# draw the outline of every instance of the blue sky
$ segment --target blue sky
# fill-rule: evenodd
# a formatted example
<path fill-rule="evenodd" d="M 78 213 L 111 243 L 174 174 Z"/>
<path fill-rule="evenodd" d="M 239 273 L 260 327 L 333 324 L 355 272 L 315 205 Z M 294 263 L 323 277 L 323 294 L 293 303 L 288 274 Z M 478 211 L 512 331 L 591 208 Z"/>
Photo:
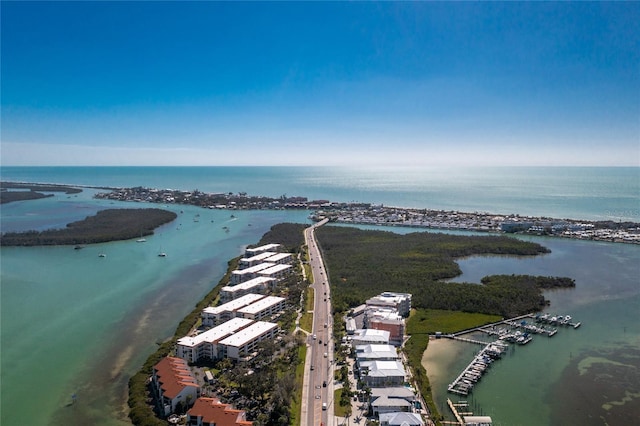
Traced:
<path fill-rule="evenodd" d="M 468 3 L 394 2 L 238 2 L 67 2 L 1 2 L 1 165 L 320 165 L 573 165 L 640 166 L 640 2 L 472 2 Z"/>

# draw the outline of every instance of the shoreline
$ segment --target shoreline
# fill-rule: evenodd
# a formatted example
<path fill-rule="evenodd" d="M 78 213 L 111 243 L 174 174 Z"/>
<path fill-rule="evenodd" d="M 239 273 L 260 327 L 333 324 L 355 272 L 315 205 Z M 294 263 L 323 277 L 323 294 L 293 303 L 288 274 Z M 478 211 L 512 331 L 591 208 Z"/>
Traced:
<path fill-rule="evenodd" d="M 94 198 L 115 201 L 138 202 L 165 204 L 192 205 L 209 209 L 236 210 L 311 210 L 310 219 L 317 222 L 326 219 L 332 222 L 345 224 L 412 227 L 418 229 L 451 230 L 503 234 L 533 235 L 630 244 L 640 244 L 640 223 L 634 222 L 596 221 L 566 218 L 562 219 L 540 216 L 530 216 L 515 214 L 497 214 L 486 212 L 463 212 L 456 210 L 435 210 L 385 206 L 381 204 L 332 202 L 328 200 L 309 200 L 305 197 L 299 196 L 274 198 L 262 196 L 254 196 L 243 193 L 207 193 L 196 190 L 190 191 L 136 187 L 127 188 L 79 185 L 57 185 L 62 186 L 107 190 L 111 192 L 94 194 Z M 21 182 L 0 182 L 3 187 L 11 188 L 12 183 L 21 187 L 29 183 Z M 31 185 L 47 185 L 41 183 Z"/>

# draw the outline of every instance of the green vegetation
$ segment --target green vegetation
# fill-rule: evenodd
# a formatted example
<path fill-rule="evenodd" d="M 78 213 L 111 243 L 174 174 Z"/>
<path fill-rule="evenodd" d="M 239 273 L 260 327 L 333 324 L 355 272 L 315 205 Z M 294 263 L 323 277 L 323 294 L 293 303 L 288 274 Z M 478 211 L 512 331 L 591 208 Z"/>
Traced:
<path fill-rule="evenodd" d="M 154 229 L 175 219 L 178 215 L 169 211 L 152 208 L 144 209 L 111 209 L 99 211 L 96 215 L 87 217 L 83 220 L 71 223 L 64 229 L 49 230 L 43 231 L 12 232 L 3 234 L 0 244 L 4 246 L 30 246 L 53 245 L 73 245 L 97 243 L 119 240 L 125 240 L 152 234 Z"/>
<path fill-rule="evenodd" d="M 336 311 L 343 312 L 362 303 L 368 298 L 385 291 L 411 292 L 413 306 L 426 309 L 438 309 L 511 316 L 538 310 L 546 303 L 535 278 L 525 280 L 514 276 L 493 280 L 485 285 L 462 283 L 445 283 L 440 280 L 452 278 L 461 273 L 455 259 L 466 256 L 484 254 L 509 255 L 535 255 L 549 252 L 544 246 L 504 236 L 460 236 L 425 232 L 402 235 L 384 231 L 365 231 L 356 228 L 325 226 L 316 230 L 331 280 L 333 304 Z"/>
<path fill-rule="evenodd" d="M 304 377 L 304 369 L 307 349 L 306 345 L 303 344 L 298 347 L 298 357 L 295 371 L 296 389 L 302 389 Z M 291 424 L 296 425 L 301 424 L 301 404 L 302 404 L 300 392 L 296 392 L 293 398 L 291 405 L 290 414 Z"/>
<path fill-rule="evenodd" d="M 533 255 L 548 253 L 547 249 L 537 244 L 502 236 L 461 236 L 427 233 L 414 233 L 403 235 L 382 231 L 364 231 L 356 228 L 325 226 L 316 231 L 331 281 L 335 322 L 334 337 L 339 339 L 343 331 L 340 326 L 342 313 L 362 303 L 367 299 L 384 291 L 411 292 L 414 309 L 407 323 L 407 333 L 410 337 L 404 348 L 417 386 L 438 425 L 438 411 L 433 401 L 427 373 L 421 363 L 430 335 L 436 332 L 451 333 L 494 322 L 502 318 L 538 310 L 546 303 L 540 289 L 568 287 L 575 285 L 571 278 L 537 277 L 522 275 L 500 275 L 485 277 L 481 284 L 459 283 L 446 283 L 441 280 L 453 278 L 461 273 L 455 259 L 467 256 L 484 254 L 507 255 Z"/>
<path fill-rule="evenodd" d="M 314 290 L 311 288 L 307 288 L 304 307 L 300 320 L 299 324 L 300 328 L 308 332 L 312 332 L 312 328 L 313 314 L 309 311 L 312 311 L 314 306 Z"/>
<path fill-rule="evenodd" d="M 352 411 L 350 402 L 349 398 L 350 393 L 348 389 L 340 388 L 334 391 L 334 402 L 333 407 L 335 416 L 342 417 L 350 416 Z M 343 401 L 348 401 L 348 404 L 343 403 Z"/>
<path fill-rule="evenodd" d="M 426 309 L 413 309 L 406 325 L 407 334 L 411 335 L 422 334 L 434 334 L 437 332 L 441 332 L 445 334 L 453 333 L 473 328 L 502 320 L 501 316 L 476 313 L 469 313 L 453 311 Z"/>
<path fill-rule="evenodd" d="M 259 246 L 267 244 L 276 243 L 282 244 L 288 252 L 298 253 L 305 243 L 303 231 L 308 225 L 292 223 L 282 223 L 272 226 L 270 230 L 262 236 L 261 240 L 254 246 Z"/>
<path fill-rule="evenodd" d="M 429 335 L 440 331 L 444 333 L 451 333 L 479 326 L 498 321 L 501 317 L 493 315 L 437 310 L 416 309 L 412 311 L 407 323 L 407 333 L 411 338 L 405 343 L 404 351 L 411 366 L 417 386 L 435 421 L 438 417 L 438 409 L 433 399 L 427 373 L 421 362 L 429 341 Z"/>
<path fill-rule="evenodd" d="M 18 183 L 4 182 L 0 182 L 0 204 L 2 204 L 17 201 L 23 201 L 39 199 L 53 196 L 53 194 L 44 194 L 37 191 L 56 192 L 63 192 L 67 194 L 74 194 L 82 192 L 81 189 L 72 187 L 59 185 Z M 18 189 L 18 191 L 10 191 L 7 189 Z"/>
<path fill-rule="evenodd" d="M 482 284 L 490 286 L 491 285 L 498 285 L 496 286 L 507 285 L 516 282 L 522 285 L 531 285 L 541 289 L 546 289 L 569 288 L 575 287 L 575 280 L 567 277 L 548 277 L 540 276 L 518 275 L 494 275 L 483 277 L 481 280 Z"/>
<path fill-rule="evenodd" d="M 187 317 L 182 320 L 178 326 L 172 338 L 162 343 L 154 353 L 149 356 L 139 371 L 129 379 L 129 390 L 128 405 L 130 409 L 129 413 L 129 417 L 134 425 L 139 426 L 166 426 L 167 423 L 157 418 L 152 407 L 147 401 L 150 396 L 148 378 L 152 375 L 153 367 L 156 364 L 163 358 L 169 355 L 173 349 L 177 340 L 187 334 L 197 322 L 200 318 L 201 312 L 204 308 L 210 305 L 218 296 L 220 288 L 228 282 L 232 270 L 236 269 L 240 257 L 229 260 L 226 275 L 219 282 L 196 306 Z"/>

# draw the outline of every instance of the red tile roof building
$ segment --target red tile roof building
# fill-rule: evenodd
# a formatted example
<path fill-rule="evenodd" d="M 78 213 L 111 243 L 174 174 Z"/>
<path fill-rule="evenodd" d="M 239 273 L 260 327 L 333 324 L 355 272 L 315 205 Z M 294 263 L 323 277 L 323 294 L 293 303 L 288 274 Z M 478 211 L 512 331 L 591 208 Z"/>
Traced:
<path fill-rule="evenodd" d="M 196 380 L 192 374 L 187 362 L 180 358 L 172 357 L 165 357 L 154 366 L 153 375 L 152 379 L 156 393 L 155 396 L 159 402 L 165 417 L 176 411 L 176 408 L 182 401 L 185 408 L 196 400 L 200 395 L 200 388 Z"/>
<path fill-rule="evenodd" d="M 221 401 L 215 398 L 202 397 L 197 399 L 194 405 L 187 413 L 187 425 L 192 426 L 251 426 L 252 422 L 246 420 L 245 411 L 233 409 L 230 405 L 221 403 Z"/>

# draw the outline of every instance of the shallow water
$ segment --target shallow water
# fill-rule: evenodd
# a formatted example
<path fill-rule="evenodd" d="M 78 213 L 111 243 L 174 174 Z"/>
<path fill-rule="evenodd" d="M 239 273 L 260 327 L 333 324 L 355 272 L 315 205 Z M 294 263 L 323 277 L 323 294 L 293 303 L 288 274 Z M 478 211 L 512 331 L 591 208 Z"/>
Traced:
<path fill-rule="evenodd" d="M 285 221 L 306 222 L 306 212 L 234 212 L 235 219 L 225 210 L 208 210 L 186 206 L 165 206 L 179 214 L 179 219 L 160 228 L 143 244 L 134 240 L 93 245 L 77 251 L 70 247 L 2 248 L 1 314 L 2 318 L 2 425 L 23 425 L 25 412 L 29 412 L 29 424 L 95 424 L 106 425 L 129 424 L 124 407 L 128 379 L 154 349 L 156 343 L 172 335 L 178 323 L 224 274 L 229 259 L 241 253 L 246 245 L 255 243 L 274 224 Z M 82 217 L 100 208 L 119 206 L 86 198 L 63 207 L 73 216 L 76 209 L 82 210 Z M 36 206 L 41 215 L 47 216 L 47 203 Z M 53 199 L 48 200 L 55 214 L 61 208 Z M 38 410 L 34 412 L 30 408 L 37 396 Z M 156 256 L 160 250 L 167 252 L 166 259 Z M 15 206 L 15 210 L 34 209 L 28 206 Z M 75 393 L 76 404 L 69 406 Z M 228 234 L 222 227 L 229 227 Z"/>
<path fill-rule="evenodd" d="M 545 311 L 554 314 L 568 314 L 582 323 L 580 328 L 561 328 L 555 337 L 534 336 L 534 340 L 527 345 L 515 347 L 501 360 L 496 362 L 466 398 L 476 412 L 492 416 L 495 425 L 580 424 L 605 424 L 603 419 L 609 419 L 611 424 L 629 424 L 622 421 L 636 415 L 640 400 L 640 394 L 635 387 L 629 387 L 624 399 L 618 390 L 609 396 L 602 396 L 602 389 L 616 389 L 617 384 L 627 380 L 630 370 L 635 375 L 640 368 L 638 353 L 640 346 L 640 324 L 637 320 L 640 314 L 640 246 L 530 237 L 553 250 L 550 254 L 529 258 L 479 256 L 461 260 L 460 264 L 463 274 L 454 281 L 478 282 L 483 276 L 496 273 L 568 276 L 576 279 L 576 288 L 544 292 L 551 304 Z M 459 400 L 457 395 L 447 393 L 446 387 L 470 361 L 480 346 L 459 342 L 438 342 L 432 356 L 427 349 L 425 356 L 426 366 L 437 373 L 430 377 L 439 409 L 448 414 L 446 399 Z M 588 365 L 594 354 L 598 354 L 599 361 L 579 374 L 578 367 Z M 443 361 L 441 353 L 454 350 L 456 361 Z M 624 368 L 609 368 L 620 359 L 629 360 Z M 585 380 L 585 373 L 591 379 L 597 376 L 598 380 Z M 598 370 L 606 370 L 606 374 L 600 374 Z"/>

